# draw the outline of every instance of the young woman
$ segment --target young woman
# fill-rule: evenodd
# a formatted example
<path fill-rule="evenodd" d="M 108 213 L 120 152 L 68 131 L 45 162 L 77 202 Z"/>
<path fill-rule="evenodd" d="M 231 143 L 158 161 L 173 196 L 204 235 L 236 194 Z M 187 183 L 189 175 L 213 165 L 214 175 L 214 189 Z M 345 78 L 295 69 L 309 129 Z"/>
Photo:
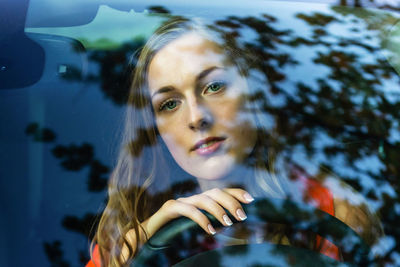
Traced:
<path fill-rule="evenodd" d="M 129 263 L 134 257 L 139 247 L 166 223 L 181 216 L 187 217 L 199 224 L 207 233 L 213 235 L 216 231 L 208 219 L 200 210 L 204 210 L 215 216 L 224 226 L 232 225 L 231 216 L 240 221 L 247 219 L 241 205 L 251 203 L 254 197 L 275 197 L 280 198 L 293 197 L 311 202 L 317 207 L 339 218 L 365 237 L 372 239 L 381 234 L 378 222 L 363 205 L 354 206 L 344 198 L 336 198 L 335 193 L 318 182 L 306 177 L 306 172 L 294 165 L 278 168 L 279 157 L 274 154 L 273 132 L 265 127 L 265 116 L 252 97 L 248 66 L 244 57 L 221 40 L 218 35 L 198 22 L 180 18 L 168 21 L 155 32 L 142 50 L 135 70 L 126 113 L 126 127 L 120 155 L 109 182 L 108 202 L 100 221 L 94 241 L 96 245 L 90 265 L 95 263 L 102 266 L 119 266 Z M 201 189 L 194 193 L 176 198 L 176 192 L 165 191 L 179 175 L 193 177 Z M 316 241 L 321 252 L 336 259 L 341 258 L 338 249 L 327 241 L 320 238 Z M 150 197 L 158 190 L 165 190 L 155 199 Z M 294 176 L 297 183 L 291 183 L 289 178 Z"/>

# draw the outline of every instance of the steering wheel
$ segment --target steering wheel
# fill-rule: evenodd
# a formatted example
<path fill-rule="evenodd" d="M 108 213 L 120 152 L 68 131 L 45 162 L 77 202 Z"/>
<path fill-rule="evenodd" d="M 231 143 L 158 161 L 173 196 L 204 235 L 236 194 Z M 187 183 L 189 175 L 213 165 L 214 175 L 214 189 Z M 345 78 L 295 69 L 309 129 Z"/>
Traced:
<path fill-rule="evenodd" d="M 332 266 L 341 265 L 345 262 L 339 262 L 316 251 L 308 249 L 266 242 L 259 244 L 245 244 L 229 246 L 216 246 L 214 238 L 218 238 L 219 232 L 214 236 L 209 235 L 195 222 L 185 217 L 181 217 L 172 221 L 165 225 L 151 237 L 138 253 L 130 266 L 205 266 L 209 267 L 214 266 L 305 266 L 311 264 L 315 266 Z M 359 235 L 348 226 L 336 218 L 320 210 L 305 204 L 281 199 L 263 198 L 265 199 L 256 199 L 253 203 L 243 206 L 248 218 L 243 222 L 239 222 L 232 225 L 249 224 L 256 224 L 275 223 L 284 224 L 297 231 L 308 231 L 319 235 L 330 241 L 338 247 L 345 260 L 351 258 L 350 265 L 365 266 L 371 264 L 370 249 Z M 215 246 L 198 249 L 198 239 L 207 241 Z M 212 215 L 205 213 L 213 225 L 222 227 L 218 220 Z"/>

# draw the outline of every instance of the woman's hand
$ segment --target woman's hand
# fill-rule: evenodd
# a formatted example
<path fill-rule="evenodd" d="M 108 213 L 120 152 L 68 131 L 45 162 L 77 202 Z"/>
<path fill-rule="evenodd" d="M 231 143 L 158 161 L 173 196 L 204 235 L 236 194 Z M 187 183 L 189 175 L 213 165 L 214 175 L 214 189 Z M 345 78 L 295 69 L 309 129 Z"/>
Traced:
<path fill-rule="evenodd" d="M 152 234 L 160 228 L 160 223 L 164 224 L 173 219 L 184 216 L 194 221 L 205 230 L 208 234 L 215 234 L 215 230 L 207 217 L 200 210 L 204 210 L 211 214 L 220 221 L 222 225 L 229 226 L 233 223 L 224 209 L 224 208 L 229 211 L 229 213 L 239 221 L 245 220 L 247 217 L 243 210 L 241 203 L 247 204 L 253 201 L 253 199 L 247 191 L 236 188 L 231 188 L 221 189 L 215 188 L 199 194 L 188 197 L 167 201 L 160 209 L 157 213 L 152 216 L 147 224 L 147 228 Z M 154 221 L 156 219 L 159 221 Z"/>
<path fill-rule="evenodd" d="M 169 200 L 153 215 L 143 222 L 141 224 L 146 233 L 147 238 L 149 238 L 161 228 L 166 223 L 176 218 L 183 216 L 193 220 L 209 234 L 215 234 L 216 232 L 209 220 L 200 210 L 204 210 L 211 214 L 220 221 L 222 225 L 229 226 L 233 223 L 224 209 L 224 208 L 229 211 L 230 215 L 240 221 L 244 221 L 247 217 L 243 210 L 241 203 L 249 204 L 254 200 L 249 193 L 242 189 L 236 188 L 229 188 L 221 189 L 215 188 L 189 197 L 179 198 L 175 200 Z M 133 247 L 136 243 L 135 232 L 131 229 L 127 234 L 127 239 Z M 127 247 L 124 247 L 122 253 L 124 259 L 128 252 Z M 141 243 L 145 242 L 144 233 L 141 233 Z"/>

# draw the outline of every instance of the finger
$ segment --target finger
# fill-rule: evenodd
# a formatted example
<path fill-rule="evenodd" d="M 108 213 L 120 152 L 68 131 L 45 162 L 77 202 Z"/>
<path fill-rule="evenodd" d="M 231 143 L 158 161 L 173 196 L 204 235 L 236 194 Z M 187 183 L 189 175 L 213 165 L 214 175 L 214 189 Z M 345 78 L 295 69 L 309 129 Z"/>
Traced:
<path fill-rule="evenodd" d="M 238 221 L 242 221 L 246 219 L 247 217 L 239 201 L 234 197 L 228 193 L 220 189 L 216 188 L 215 188 L 202 193 L 208 196 L 214 200 L 223 207 L 227 209 Z"/>
<path fill-rule="evenodd" d="M 199 209 L 192 205 L 184 202 L 182 201 L 175 200 L 173 201 L 168 201 L 169 203 L 167 207 L 167 209 L 171 211 L 172 214 L 178 213 L 181 216 L 187 217 L 195 222 L 208 233 L 214 235 L 216 232 L 206 215 L 203 214 Z"/>
<path fill-rule="evenodd" d="M 247 191 L 239 188 L 224 188 L 223 191 L 224 191 L 235 197 L 239 201 L 247 204 L 252 202 L 254 199 Z"/>
<path fill-rule="evenodd" d="M 211 214 L 220 221 L 222 225 L 229 226 L 233 224 L 231 220 L 224 209 L 214 200 L 208 196 L 203 194 L 197 194 L 199 195 L 194 195 L 186 198 L 182 198 L 178 199 L 178 200 L 195 206 L 201 209 L 206 211 Z"/>

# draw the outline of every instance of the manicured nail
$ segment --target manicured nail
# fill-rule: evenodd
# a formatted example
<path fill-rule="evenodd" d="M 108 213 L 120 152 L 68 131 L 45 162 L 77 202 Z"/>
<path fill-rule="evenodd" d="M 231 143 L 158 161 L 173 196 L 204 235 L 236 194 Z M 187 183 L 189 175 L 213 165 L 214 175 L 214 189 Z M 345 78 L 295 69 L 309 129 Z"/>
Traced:
<path fill-rule="evenodd" d="M 236 212 L 236 213 L 238 216 L 242 221 L 246 219 L 247 217 L 242 209 L 238 209 Z"/>
<path fill-rule="evenodd" d="M 214 235 L 216 234 L 216 232 L 212 225 L 210 224 L 208 224 L 208 228 L 211 234 Z"/>
<path fill-rule="evenodd" d="M 223 219 L 228 226 L 231 226 L 233 224 L 230 218 L 225 214 L 224 216 L 223 214 Z"/>
<path fill-rule="evenodd" d="M 254 198 L 248 193 L 246 193 L 243 195 L 246 201 L 250 202 L 254 201 Z"/>

